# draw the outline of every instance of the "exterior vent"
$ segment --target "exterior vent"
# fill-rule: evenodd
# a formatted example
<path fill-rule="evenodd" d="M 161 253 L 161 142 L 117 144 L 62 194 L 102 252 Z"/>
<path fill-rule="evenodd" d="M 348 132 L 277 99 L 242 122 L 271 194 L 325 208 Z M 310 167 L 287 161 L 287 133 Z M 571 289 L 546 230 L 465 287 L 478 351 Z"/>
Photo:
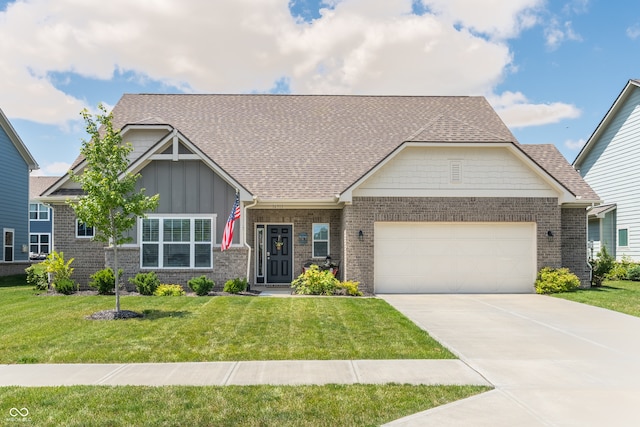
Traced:
<path fill-rule="evenodd" d="M 454 160 L 456 161 L 450 161 L 450 183 L 453 184 L 460 184 L 462 181 L 462 161 L 458 160 Z"/>

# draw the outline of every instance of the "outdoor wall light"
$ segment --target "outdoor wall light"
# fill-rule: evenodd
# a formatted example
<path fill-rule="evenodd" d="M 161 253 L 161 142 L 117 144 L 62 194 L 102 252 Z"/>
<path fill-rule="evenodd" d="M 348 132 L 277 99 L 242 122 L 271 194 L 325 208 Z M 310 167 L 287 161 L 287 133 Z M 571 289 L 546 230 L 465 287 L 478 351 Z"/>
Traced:
<path fill-rule="evenodd" d="M 554 233 L 550 230 L 548 231 L 547 232 L 547 237 L 551 238 L 554 237 Z"/>
<path fill-rule="evenodd" d="M 364 236 L 363 231 L 361 230 L 359 230 L 358 234 L 358 238 L 361 242 L 363 240 Z"/>

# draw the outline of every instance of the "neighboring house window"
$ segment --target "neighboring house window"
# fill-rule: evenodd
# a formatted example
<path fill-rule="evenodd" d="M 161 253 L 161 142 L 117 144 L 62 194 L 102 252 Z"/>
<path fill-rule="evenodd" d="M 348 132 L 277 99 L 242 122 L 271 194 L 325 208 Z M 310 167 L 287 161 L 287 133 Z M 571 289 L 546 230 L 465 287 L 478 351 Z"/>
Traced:
<path fill-rule="evenodd" d="M 4 246 L 4 256 L 3 260 L 6 262 L 12 262 L 14 259 L 14 229 L 4 229 L 3 234 L 4 234 L 3 238 Z"/>
<path fill-rule="evenodd" d="M 329 255 L 329 223 L 312 223 L 313 249 L 313 253 L 312 255 L 314 258 L 319 257 L 325 257 Z"/>
<path fill-rule="evenodd" d="M 90 226 L 87 225 L 76 219 L 76 237 L 81 238 L 90 238 L 94 236 L 94 227 Z"/>
<path fill-rule="evenodd" d="M 145 268 L 212 268 L 212 250 L 214 231 L 213 227 L 214 221 L 211 217 L 151 217 L 141 220 L 141 240 L 142 244 L 141 259 L 141 266 Z"/>
<path fill-rule="evenodd" d="M 50 234 L 30 234 L 30 252 L 34 254 L 48 254 L 50 251 Z"/>
<path fill-rule="evenodd" d="M 38 203 L 31 203 L 29 206 L 29 214 L 30 220 L 34 220 L 45 221 L 49 220 L 49 209 L 46 205 Z"/>
<path fill-rule="evenodd" d="M 629 246 L 628 245 L 628 229 L 624 228 L 625 229 L 619 229 L 618 232 L 618 246 L 623 247 Z"/>

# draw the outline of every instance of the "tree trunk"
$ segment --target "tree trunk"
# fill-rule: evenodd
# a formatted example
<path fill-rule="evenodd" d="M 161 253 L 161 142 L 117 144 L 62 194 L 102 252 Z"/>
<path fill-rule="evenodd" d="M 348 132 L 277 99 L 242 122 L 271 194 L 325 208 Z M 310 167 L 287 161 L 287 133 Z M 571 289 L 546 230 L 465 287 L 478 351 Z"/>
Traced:
<path fill-rule="evenodd" d="M 114 255 L 114 271 L 115 285 L 116 313 L 120 313 L 120 304 L 119 281 L 118 254 L 117 233 L 115 229 L 115 224 L 112 218 L 111 225 L 112 233 L 112 240 Z"/>

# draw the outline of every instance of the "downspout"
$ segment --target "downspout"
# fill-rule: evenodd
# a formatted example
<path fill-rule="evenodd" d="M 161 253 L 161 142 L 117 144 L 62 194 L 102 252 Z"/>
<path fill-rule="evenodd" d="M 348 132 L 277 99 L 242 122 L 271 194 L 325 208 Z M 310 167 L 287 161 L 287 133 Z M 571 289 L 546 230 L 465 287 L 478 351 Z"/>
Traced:
<path fill-rule="evenodd" d="M 589 278 L 590 286 L 592 285 L 593 281 L 593 267 L 590 261 L 592 261 L 589 256 L 589 251 L 590 253 L 588 246 L 587 247 L 587 265 L 589 269 Z M 589 242 L 589 226 L 588 222 L 589 218 L 589 211 L 593 209 L 596 206 L 593 202 L 590 208 L 589 206 L 586 211 L 587 212 L 585 220 L 586 221 L 587 243 Z"/>
<path fill-rule="evenodd" d="M 246 238 L 247 232 L 246 234 L 247 228 L 247 210 L 255 206 L 258 202 L 257 196 L 253 196 L 253 203 L 250 205 L 244 207 L 245 213 L 243 221 L 243 237 L 242 239 L 246 248 L 248 249 L 247 263 L 246 278 L 248 284 L 249 282 L 250 269 L 251 259 L 251 246 L 247 242 Z"/>

